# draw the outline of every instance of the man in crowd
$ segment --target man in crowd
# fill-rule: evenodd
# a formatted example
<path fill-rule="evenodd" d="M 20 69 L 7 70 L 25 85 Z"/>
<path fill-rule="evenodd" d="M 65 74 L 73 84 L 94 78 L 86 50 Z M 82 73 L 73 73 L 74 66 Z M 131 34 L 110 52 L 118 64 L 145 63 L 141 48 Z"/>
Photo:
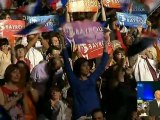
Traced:
<path fill-rule="evenodd" d="M 149 103 L 149 117 L 150 115 L 152 119 L 155 120 L 160 120 L 160 90 L 155 91 L 155 92 L 154 96 L 155 94 L 155 99 Z"/>

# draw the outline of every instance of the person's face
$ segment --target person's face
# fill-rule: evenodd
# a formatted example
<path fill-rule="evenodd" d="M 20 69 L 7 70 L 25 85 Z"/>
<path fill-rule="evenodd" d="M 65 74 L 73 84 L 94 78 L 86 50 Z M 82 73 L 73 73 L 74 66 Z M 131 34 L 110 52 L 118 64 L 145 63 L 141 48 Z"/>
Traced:
<path fill-rule="evenodd" d="M 57 60 L 53 62 L 55 62 L 55 63 L 50 65 L 48 68 L 48 69 L 52 71 L 53 69 L 53 71 L 58 70 L 62 67 L 62 63 L 61 60 Z"/>
<path fill-rule="evenodd" d="M 106 32 L 104 35 L 105 40 L 108 42 L 110 42 L 110 32 Z"/>
<path fill-rule="evenodd" d="M 25 79 L 27 74 L 27 70 L 24 64 L 20 63 L 18 65 L 19 71 L 20 69 L 21 79 Z"/>
<path fill-rule="evenodd" d="M 81 66 L 80 71 L 82 76 L 83 75 L 88 76 L 90 72 L 90 67 L 88 62 L 84 62 Z"/>
<path fill-rule="evenodd" d="M 21 57 L 25 57 L 25 55 L 24 48 L 21 48 L 17 49 L 16 53 L 18 58 Z"/>
<path fill-rule="evenodd" d="M 20 74 L 20 70 L 18 69 L 14 69 L 16 70 L 12 71 L 11 76 L 11 81 L 15 83 L 19 82 L 20 80 L 20 76 L 21 78 Z"/>
<path fill-rule="evenodd" d="M 9 16 L 7 13 L 5 20 L 11 20 L 10 14 Z"/>
<path fill-rule="evenodd" d="M 116 59 L 117 61 L 121 61 L 121 59 L 125 57 L 124 53 L 123 52 L 119 52 L 121 53 L 116 54 Z"/>
<path fill-rule="evenodd" d="M 54 90 L 53 89 L 51 93 L 52 99 L 57 100 L 59 100 L 61 96 L 61 92 Z"/>
<path fill-rule="evenodd" d="M 117 20 L 115 21 L 113 21 L 111 25 L 111 29 L 114 30 L 116 29 L 117 25 Z"/>
<path fill-rule="evenodd" d="M 57 70 L 61 68 L 62 66 L 62 62 L 59 60 L 57 60 L 55 66 L 53 67 Z"/>
<path fill-rule="evenodd" d="M 31 42 L 29 41 L 34 39 L 36 35 L 34 34 L 30 34 L 32 35 L 28 35 L 27 38 L 27 42 Z"/>
<path fill-rule="evenodd" d="M 2 45 L 1 50 L 4 51 L 8 51 L 9 49 L 9 45 Z"/>
<path fill-rule="evenodd" d="M 51 59 L 53 57 L 60 57 L 60 51 L 58 50 L 52 50 L 52 53 L 50 55 Z"/>
<path fill-rule="evenodd" d="M 104 120 L 104 118 L 102 112 L 96 112 L 95 114 L 94 112 L 93 119 L 94 120 Z"/>
<path fill-rule="evenodd" d="M 156 91 L 155 96 L 156 99 L 159 100 L 160 100 L 160 91 Z"/>
<path fill-rule="evenodd" d="M 126 36 L 126 38 L 124 40 L 125 45 L 127 46 L 131 46 L 133 42 L 133 40 L 132 36 L 128 36 L 130 35 Z"/>
<path fill-rule="evenodd" d="M 56 37 L 52 37 L 51 41 L 53 46 L 55 46 L 59 47 L 60 44 L 58 38 Z"/>

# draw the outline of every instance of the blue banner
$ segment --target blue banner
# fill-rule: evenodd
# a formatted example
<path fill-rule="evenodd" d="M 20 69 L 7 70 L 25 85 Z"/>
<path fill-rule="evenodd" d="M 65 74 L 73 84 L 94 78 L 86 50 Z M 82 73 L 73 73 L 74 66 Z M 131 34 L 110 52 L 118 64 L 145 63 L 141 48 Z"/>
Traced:
<path fill-rule="evenodd" d="M 145 9 L 144 5 L 142 4 L 141 4 L 134 2 L 133 4 L 132 13 L 135 14 L 141 13 L 142 14 L 146 14 L 147 12 Z M 123 10 L 123 12 L 127 12 L 128 11 L 128 7 L 126 6 Z"/>
<path fill-rule="evenodd" d="M 144 4 L 142 4 L 132 0 L 120 0 L 120 1 L 122 5 L 122 11 L 124 12 L 128 12 L 128 7 L 130 3 L 133 3 L 132 9 L 132 13 L 135 14 L 141 13 L 142 14 L 147 14 L 147 12 L 145 8 Z"/>
<path fill-rule="evenodd" d="M 116 15 L 118 20 L 118 24 L 120 25 L 129 26 L 127 27 L 132 27 L 143 26 L 141 27 L 145 28 L 147 27 L 146 23 L 147 19 L 147 15 L 145 14 L 130 14 L 126 13 L 116 12 Z"/>
<path fill-rule="evenodd" d="M 36 22 L 42 23 L 47 22 L 45 21 L 49 20 L 46 24 L 45 26 L 47 29 L 46 33 L 47 32 L 52 31 L 56 31 L 59 26 L 59 17 L 56 15 L 49 15 L 47 16 L 26 16 L 25 21 L 26 19 L 27 23 L 31 24 L 32 23 L 38 23 Z"/>

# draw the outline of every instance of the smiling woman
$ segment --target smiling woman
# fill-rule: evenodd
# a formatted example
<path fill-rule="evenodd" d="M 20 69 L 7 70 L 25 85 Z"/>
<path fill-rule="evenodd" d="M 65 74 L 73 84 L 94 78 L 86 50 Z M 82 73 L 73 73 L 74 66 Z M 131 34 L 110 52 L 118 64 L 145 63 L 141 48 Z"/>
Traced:
<path fill-rule="evenodd" d="M 9 115 L 10 115 L 12 120 L 16 120 L 14 119 L 20 120 L 24 119 L 23 104 L 22 100 L 22 96 L 21 92 L 22 92 L 17 86 L 20 81 L 20 72 L 17 65 L 13 64 L 12 64 L 8 66 L 5 72 L 5 80 L 7 81 L 5 85 L 3 85 L 0 89 L 0 105 L 1 105 L 7 110 Z"/>

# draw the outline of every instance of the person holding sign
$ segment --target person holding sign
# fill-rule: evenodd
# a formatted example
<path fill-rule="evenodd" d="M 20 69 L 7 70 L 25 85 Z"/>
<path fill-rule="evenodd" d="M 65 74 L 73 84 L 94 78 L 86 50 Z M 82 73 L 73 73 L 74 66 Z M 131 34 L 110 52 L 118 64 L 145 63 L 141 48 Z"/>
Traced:
<path fill-rule="evenodd" d="M 73 94 L 73 107 L 74 105 L 72 116 L 73 114 L 73 119 L 75 120 L 83 116 L 90 115 L 93 110 L 97 108 L 100 108 L 100 99 L 98 98 L 98 94 L 96 88 L 96 81 L 105 69 L 109 56 L 108 55 L 107 50 L 108 48 L 106 43 L 104 49 L 103 56 L 101 60 L 101 62 L 95 71 L 91 74 L 90 73 L 90 69 L 88 60 L 84 58 L 79 58 L 74 62 L 73 67 L 73 72 L 70 64 L 68 55 L 67 50 L 64 44 L 64 38 L 61 36 L 62 41 L 64 64 L 67 76 L 68 76 L 69 81 Z"/>

